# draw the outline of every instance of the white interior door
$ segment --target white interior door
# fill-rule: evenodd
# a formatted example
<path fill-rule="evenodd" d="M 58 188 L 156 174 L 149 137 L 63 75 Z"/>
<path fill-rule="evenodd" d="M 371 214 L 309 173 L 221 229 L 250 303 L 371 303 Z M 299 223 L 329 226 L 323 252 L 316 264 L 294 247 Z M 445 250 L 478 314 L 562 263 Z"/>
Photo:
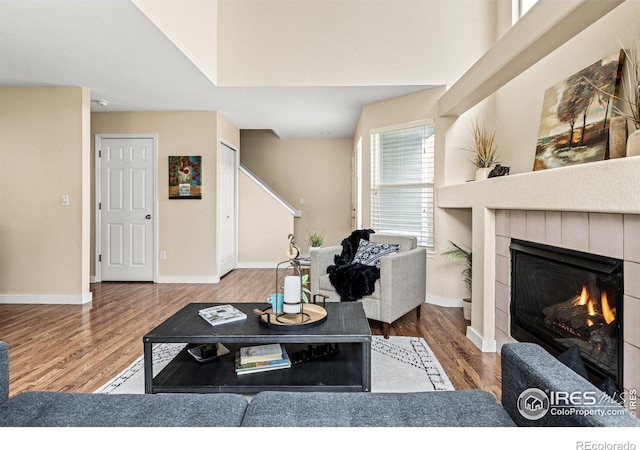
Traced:
<path fill-rule="evenodd" d="M 99 260 L 101 281 L 153 281 L 154 267 L 154 162 L 155 154 L 153 138 L 100 138 L 99 143 L 100 185 L 100 248 L 101 252 Z"/>
<path fill-rule="evenodd" d="M 236 265 L 236 191 L 236 179 L 237 175 L 236 160 L 236 151 L 222 143 L 219 143 L 219 158 L 218 209 L 218 217 L 219 237 L 218 241 L 219 275 L 222 276 L 234 269 Z"/>

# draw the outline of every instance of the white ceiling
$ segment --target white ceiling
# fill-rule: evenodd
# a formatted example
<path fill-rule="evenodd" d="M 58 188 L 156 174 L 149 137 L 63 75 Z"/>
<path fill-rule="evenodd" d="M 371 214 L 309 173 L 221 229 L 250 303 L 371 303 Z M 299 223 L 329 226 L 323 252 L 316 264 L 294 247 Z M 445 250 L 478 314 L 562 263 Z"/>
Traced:
<path fill-rule="evenodd" d="M 82 86 L 91 89 L 91 100 L 108 100 L 108 107 L 102 107 L 92 103 L 92 111 L 216 110 L 241 129 L 273 129 L 281 138 L 353 137 L 362 105 L 425 89 L 430 86 L 272 87 L 217 87 L 161 32 L 128 0 L 0 0 L 0 86 Z"/>

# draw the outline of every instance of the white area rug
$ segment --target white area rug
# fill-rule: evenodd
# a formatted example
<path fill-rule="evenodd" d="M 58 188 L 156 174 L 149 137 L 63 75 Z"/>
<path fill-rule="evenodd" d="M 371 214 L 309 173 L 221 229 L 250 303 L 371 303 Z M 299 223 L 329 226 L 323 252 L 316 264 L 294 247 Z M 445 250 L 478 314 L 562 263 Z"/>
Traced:
<path fill-rule="evenodd" d="M 372 352 L 372 392 L 414 392 L 455 390 L 443 369 L 431 350 L 422 338 L 392 336 L 388 339 L 378 336 L 373 336 L 371 348 Z M 144 366 L 142 356 L 122 372 L 95 392 L 111 394 L 144 393 Z M 154 347 L 154 376 L 184 348 L 184 344 L 159 344 Z"/>

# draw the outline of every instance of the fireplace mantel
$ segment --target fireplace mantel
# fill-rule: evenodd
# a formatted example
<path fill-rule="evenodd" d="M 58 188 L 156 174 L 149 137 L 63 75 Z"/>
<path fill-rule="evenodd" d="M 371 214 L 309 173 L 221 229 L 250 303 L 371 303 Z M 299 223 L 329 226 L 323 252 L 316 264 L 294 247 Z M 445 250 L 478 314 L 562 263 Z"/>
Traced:
<path fill-rule="evenodd" d="M 446 186 L 437 189 L 437 205 L 442 208 L 469 208 L 480 207 L 492 209 L 548 210 L 640 214 L 640 157 L 630 157 L 519 174 L 456 185 Z"/>
<path fill-rule="evenodd" d="M 630 157 L 513 175 L 457 185 L 439 187 L 436 192 L 437 206 L 441 208 L 472 209 L 473 292 L 472 322 L 467 331 L 468 338 L 483 351 L 496 351 L 495 323 L 496 235 L 495 210 L 557 211 L 601 213 L 640 214 L 640 157 Z"/>

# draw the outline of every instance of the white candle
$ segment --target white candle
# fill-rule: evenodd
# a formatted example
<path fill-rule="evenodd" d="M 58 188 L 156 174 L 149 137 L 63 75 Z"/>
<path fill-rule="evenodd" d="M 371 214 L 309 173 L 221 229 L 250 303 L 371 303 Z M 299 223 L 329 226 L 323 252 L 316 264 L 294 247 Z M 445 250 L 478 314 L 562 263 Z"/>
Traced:
<path fill-rule="evenodd" d="M 284 299 L 283 312 L 289 314 L 300 312 L 301 292 L 301 280 L 300 276 L 286 276 L 284 279 Z"/>

